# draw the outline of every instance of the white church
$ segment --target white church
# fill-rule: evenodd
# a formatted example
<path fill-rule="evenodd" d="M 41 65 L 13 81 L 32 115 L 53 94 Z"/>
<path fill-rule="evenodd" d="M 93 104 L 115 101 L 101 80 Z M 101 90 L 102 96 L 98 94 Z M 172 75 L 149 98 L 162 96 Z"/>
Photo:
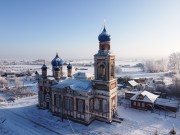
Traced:
<path fill-rule="evenodd" d="M 117 79 L 115 79 L 115 56 L 111 53 L 110 48 L 110 36 L 107 32 L 105 26 L 102 32 L 98 37 L 99 43 L 99 48 L 98 52 L 94 56 L 94 78 L 86 79 L 81 79 L 72 76 L 72 66 L 70 63 L 67 67 L 67 76 L 63 76 L 62 69 L 63 71 L 63 62 L 61 58 L 60 58 L 57 53 L 55 57 L 52 61 L 52 75 L 47 75 L 47 68 L 45 64 L 42 67 L 42 75 L 39 80 L 38 87 L 39 89 L 38 94 L 38 98 L 39 108 L 46 109 L 50 110 L 53 114 L 66 119 L 66 118 L 88 125 L 94 120 L 99 120 L 111 123 L 113 118 L 117 115 Z"/>

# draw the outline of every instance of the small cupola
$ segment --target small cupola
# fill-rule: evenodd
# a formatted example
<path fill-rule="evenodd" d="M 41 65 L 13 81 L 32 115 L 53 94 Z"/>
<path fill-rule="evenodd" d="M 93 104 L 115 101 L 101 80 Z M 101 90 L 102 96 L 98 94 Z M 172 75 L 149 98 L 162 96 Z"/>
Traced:
<path fill-rule="evenodd" d="M 47 66 L 45 64 L 40 68 L 43 70 L 47 70 Z"/>
<path fill-rule="evenodd" d="M 67 65 L 67 69 L 72 69 L 72 65 L 70 63 Z"/>
<path fill-rule="evenodd" d="M 44 64 L 41 68 L 42 72 L 42 77 L 45 78 L 47 77 L 47 65 L 46 67 L 45 62 L 44 60 Z"/>

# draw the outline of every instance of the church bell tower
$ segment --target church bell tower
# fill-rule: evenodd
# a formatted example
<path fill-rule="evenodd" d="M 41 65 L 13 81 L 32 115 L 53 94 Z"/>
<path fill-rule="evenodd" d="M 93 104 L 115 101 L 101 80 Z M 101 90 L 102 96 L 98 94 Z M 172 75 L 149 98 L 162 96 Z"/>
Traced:
<path fill-rule="evenodd" d="M 101 113 L 106 117 L 107 122 L 111 122 L 113 117 L 116 115 L 117 109 L 117 79 L 115 79 L 115 55 L 112 54 L 110 50 L 111 46 L 110 45 L 110 36 L 107 32 L 105 26 L 102 32 L 98 37 L 99 43 L 99 48 L 98 53 L 94 55 L 94 68 L 95 78 L 93 81 L 93 86 L 95 90 L 95 110 L 98 114 Z"/>

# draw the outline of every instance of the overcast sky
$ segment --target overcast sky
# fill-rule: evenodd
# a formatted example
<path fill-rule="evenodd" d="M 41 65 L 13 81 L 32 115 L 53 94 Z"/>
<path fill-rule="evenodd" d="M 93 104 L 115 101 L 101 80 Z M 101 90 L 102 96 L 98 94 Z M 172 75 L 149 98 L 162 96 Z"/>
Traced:
<path fill-rule="evenodd" d="M 63 0 L 0 0 L 0 59 L 38 59 L 40 58 L 50 60 L 54 57 L 57 50 L 62 59 L 81 58 L 93 58 L 93 56 L 98 50 L 98 36 L 102 29 L 103 25 L 103 20 L 106 19 L 106 29 L 111 35 L 111 48 L 118 58 L 129 58 L 150 57 L 157 58 L 166 57 L 171 53 L 180 51 L 180 0 Z"/>

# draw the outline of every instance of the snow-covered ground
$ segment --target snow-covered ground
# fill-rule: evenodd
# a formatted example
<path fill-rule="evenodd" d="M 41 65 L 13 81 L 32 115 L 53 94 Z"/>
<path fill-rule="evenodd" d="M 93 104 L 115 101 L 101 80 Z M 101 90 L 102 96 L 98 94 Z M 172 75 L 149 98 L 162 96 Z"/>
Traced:
<path fill-rule="evenodd" d="M 38 109 L 37 104 L 37 96 L 23 98 L 21 99 L 14 102 L 16 103 L 0 103 L 0 133 L 2 135 L 34 135 L 38 135 L 61 134 L 63 135 L 67 134 L 96 135 L 110 135 L 108 134 L 115 135 L 153 135 L 156 129 L 160 135 L 165 135 L 172 129 L 173 125 L 178 134 L 180 134 L 180 113 L 178 112 L 176 118 L 168 117 L 163 116 L 165 115 L 159 115 L 155 113 L 152 113 L 144 111 L 137 110 L 130 108 L 126 108 L 122 106 L 118 106 L 118 112 L 121 118 L 125 119 L 120 123 L 114 123 L 108 124 L 104 122 L 96 121 L 92 122 L 88 127 L 84 125 L 70 121 L 70 124 L 67 119 L 62 122 L 60 117 L 54 116 L 49 112 L 45 110 Z M 5 123 L 1 123 L 3 121 Z"/>
<path fill-rule="evenodd" d="M 15 100 L 17 101 L 9 103 L 5 102 L 0 102 L 0 135 L 34 135 L 65 134 L 70 134 L 93 135 L 110 135 L 108 134 L 117 135 L 153 135 L 156 129 L 160 135 L 164 135 L 168 133 L 172 129 L 173 124 L 178 134 L 180 134 L 180 113 L 178 112 L 176 118 L 168 117 L 149 112 L 136 110 L 131 108 L 126 108 L 122 106 L 118 106 L 118 113 L 121 118 L 125 118 L 121 124 L 115 123 L 108 124 L 104 122 L 96 121 L 92 122 L 89 126 L 86 126 L 81 124 L 66 120 L 62 122 L 60 117 L 54 116 L 49 111 L 45 110 L 38 109 L 37 104 L 37 96 L 33 96 Z M 155 78 L 163 76 L 166 73 L 147 73 L 143 72 L 137 67 L 131 67 L 133 66 L 140 61 L 127 61 L 123 63 L 122 61 L 117 61 L 117 65 L 128 65 L 132 66 L 123 68 L 122 67 L 122 72 L 116 75 L 117 77 L 130 76 L 133 78 L 139 78 L 150 77 Z M 25 71 L 29 70 L 38 71 L 41 75 L 41 65 L 13 65 L 15 66 L 8 65 L 9 68 L 6 69 L 17 72 Z M 22 78 L 18 78 L 24 88 L 33 92 L 37 93 L 37 82 L 34 80 L 30 80 Z M 88 70 L 73 70 L 73 73 L 80 72 L 84 72 L 94 74 L 94 66 L 83 66 L 78 65 L 73 68 L 85 68 Z M 48 74 L 51 75 L 51 65 L 48 65 Z M 65 75 L 67 71 L 66 66 L 63 66 L 63 71 Z M 170 82 L 168 78 L 164 78 L 168 84 Z M 0 97 L 7 96 L 0 93 Z M 88 63 L 83 62 L 88 65 Z"/>

